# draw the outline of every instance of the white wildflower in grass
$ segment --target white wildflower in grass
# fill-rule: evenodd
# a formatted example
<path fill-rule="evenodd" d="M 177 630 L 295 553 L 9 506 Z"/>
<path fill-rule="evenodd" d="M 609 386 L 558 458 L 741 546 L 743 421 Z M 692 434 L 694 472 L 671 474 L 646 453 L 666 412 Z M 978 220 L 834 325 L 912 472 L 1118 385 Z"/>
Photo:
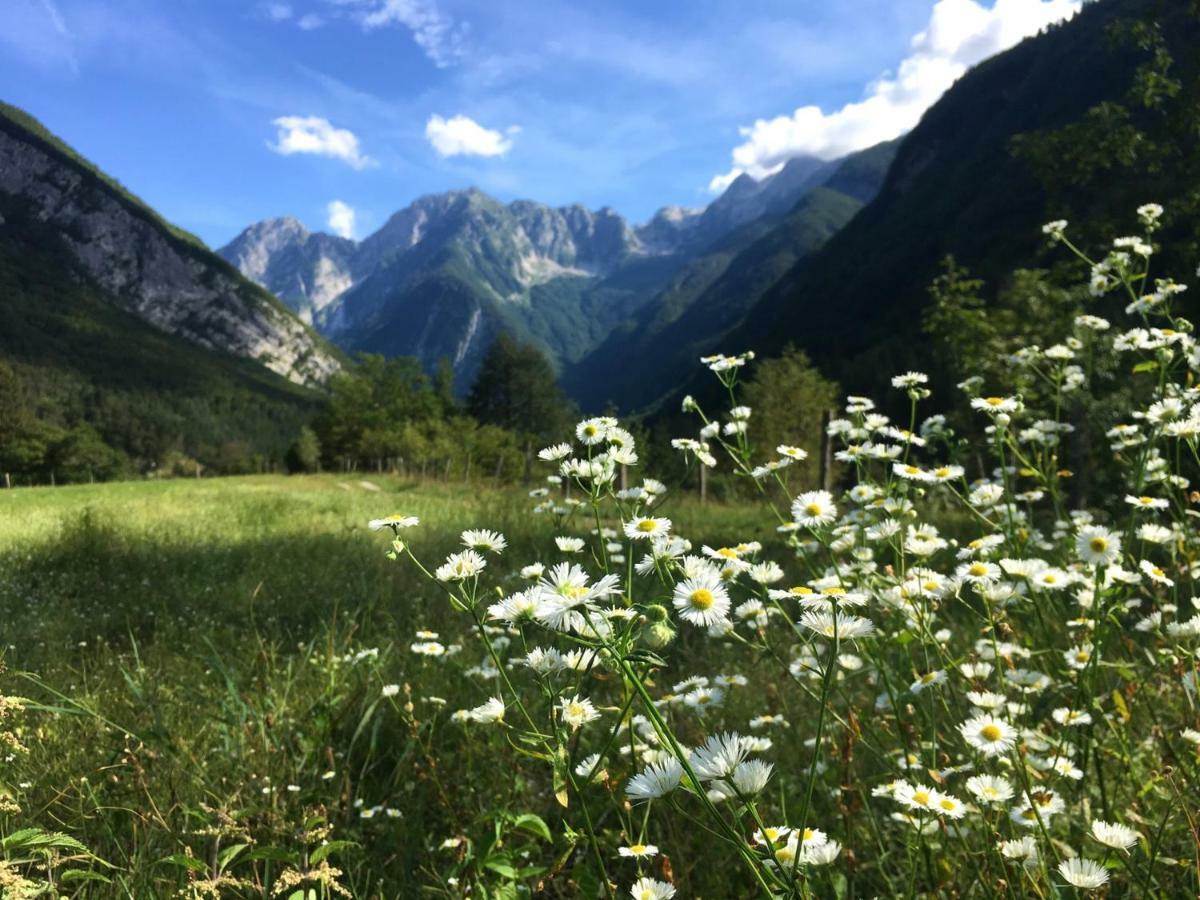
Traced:
<path fill-rule="evenodd" d="M 1105 822 L 1100 820 L 1093 820 L 1091 824 L 1091 834 L 1099 842 L 1108 847 L 1120 850 L 1128 850 L 1137 844 L 1139 840 L 1139 835 L 1137 831 L 1124 825 Z"/>
<path fill-rule="evenodd" d="M 700 626 L 710 626 L 727 619 L 731 603 L 729 594 L 719 576 L 703 573 L 696 577 L 684 579 L 674 587 L 672 602 L 680 617 L 690 624 Z"/>
<path fill-rule="evenodd" d="M 1014 398 L 998 396 L 977 397 L 971 401 L 971 408 L 994 415 L 1015 413 L 1020 407 L 1019 401 Z"/>
<path fill-rule="evenodd" d="M 971 705 L 979 709 L 992 710 L 998 709 L 1002 707 L 1006 704 L 1007 698 L 1004 694 L 986 691 L 968 691 L 964 696 Z"/>
<path fill-rule="evenodd" d="M 650 877 L 641 877 L 630 888 L 629 894 L 635 900 L 671 900 L 676 894 L 676 888 L 669 883 L 657 880 Z"/>
<path fill-rule="evenodd" d="M 908 389 L 928 383 L 928 376 L 923 373 L 912 371 L 899 375 L 893 376 L 891 380 L 891 386 L 902 389 Z"/>
<path fill-rule="evenodd" d="M 1029 835 L 1018 839 L 1001 841 L 998 846 L 1001 855 L 1008 859 L 1020 862 L 1028 869 L 1036 868 L 1040 858 L 1038 846 L 1036 840 Z"/>
<path fill-rule="evenodd" d="M 1004 720 L 988 715 L 978 715 L 959 725 L 959 730 L 965 741 L 973 748 L 986 756 L 998 756 L 1006 754 L 1016 743 L 1016 730 Z"/>
<path fill-rule="evenodd" d="M 936 686 L 945 683 L 947 676 L 943 670 L 935 670 L 920 675 L 914 680 L 910 686 L 910 690 L 914 693 L 919 693 L 927 688 Z"/>
<path fill-rule="evenodd" d="M 971 777 L 966 783 L 966 789 L 978 801 L 985 804 L 998 804 L 1006 802 L 1014 796 L 1014 789 L 1011 783 L 1002 776 L 986 775 L 977 775 Z"/>
<path fill-rule="evenodd" d="M 415 642 L 410 645 L 410 651 L 419 656 L 436 657 L 440 657 L 445 655 L 447 651 L 445 646 L 439 642 L 435 641 L 424 641 L 420 642 Z"/>
<path fill-rule="evenodd" d="M 799 625 L 827 639 L 854 640 L 868 637 L 874 633 L 874 624 L 868 619 L 862 617 L 840 613 L 810 611 L 802 614 Z"/>
<path fill-rule="evenodd" d="M 658 854 L 658 847 L 652 844 L 641 844 L 639 843 L 621 847 L 617 850 L 620 857 L 627 858 L 632 858 L 637 859 L 650 858 Z"/>
<path fill-rule="evenodd" d="M 1062 860 L 1057 867 L 1058 872 L 1066 882 L 1077 889 L 1086 890 L 1094 890 L 1103 887 L 1109 880 L 1109 873 L 1101 864 L 1085 858 L 1075 857 Z"/>
<path fill-rule="evenodd" d="M 572 451 L 571 445 L 567 443 L 560 443 L 542 449 L 537 453 L 540 460 L 551 462 L 558 462 L 570 456 Z"/>
<path fill-rule="evenodd" d="M 739 795 L 743 797 L 752 797 L 762 792 L 765 788 L 773 771 L 773 765 L 760 760 L 748 760 L 741 763 L 735 768 L 731 780 Z"/>
<path fill-rule="evenodd" d="M 600 714 L 589 699 L 576 695 L 569 699 L 564 698 L 560 701 L 559 710 L 562 721 L 573 730 L 579 729 L 584 725 L 600 718 Z"/>
<path fill-rule="evenodd" d="M 1125 502 L 1136 508 L 1144 510 L 1157 511 L 1165 510 L 1169 508 L 1169 502 L 1165 499 L 1155 497 L 1147 495 L 1126 495 Z"/>
<path fill-rule="evenodd" d="M 1164 208 L 1160 204 L 1154 203 L 1147 203 L 1138 207 L 1136 211 L 1138 217 L 1142 224 L 1147 227 L 1155 227 L 1164 212 Z"/>
<path fill-rule="evenodd" d="M 1042 226 L 1042 233 L 1055 242 L 1061 241 L 1064 238 L 1066 229 L 1068 225 L 1068 221 L 1064 219 L 1058 219 L 1047 223 Z"/>
<path fill-rule="evenodd" d="M 409 516 L 397 514 L 393 514 L 382 518 L 370 520 L 367 526 L 373 531 L 377 531 L 384 528 L 390 528 L 397 531 L 400 529 L 412 528 L 419 524 L 419 518 L 415 516 Z"/>
<path fill-rule="evenodd" d="M 611 428 L 616 424 L 607 417 L 595 417 L 580 422 L 576 428 L 576 438 L 586 446 L 595 446 L 605 441 Z"/>
<path fill-rule="evenodd" d="M 927 811 L 934 810 L 941 795 L 936 789 L 921 784 L 913 785 L 903 781 L 893 792 L 894 799 L 901 804 L 910 808 Z"/>
<path fill-rule="evenodd" d="M 626 795 L 633 801 L 658 799 L 675 790 L 679 785 L 684 773 L 682 765 L 676 757 L 668 757 L 658 762 L 650 764 L 640 773 L 630 778 L 625 789 Z"/>
<path fill-rule="evenodd" d="M 1146 577 L 1152 582 L 1169 587 L 1173 585 L 1174 581 L 1167 574 L 1162 568 L 1147 560 L 1142 560 L 1139 564 L 1139 568 Z"/>
<path fill-rule="evenodd" d="M 835 521 L 837 516 L 837 508 L 830 493 L 822 490 L 805 492 L 794 499 L 791 509 L 793 522 L 803 527 L 814 528 L 828 525 Z"/>
<path fill-rule="evenodd" d="M 631 540 L 651 540 L 661 538 L 667 535 L 672 526 L 671 520 L 666 518 L 646 517 L 639 517 L 626 522 L 623 527 L 625 536 Z"/>
<path fill-rule="evenodd" d="M 558 549 L 564 553 L 576 553 L 580 552 L 584 549 L 585 543 L 582 538 L 563 536 L 555 537 L 555 543 Z"/>
<path fill-rule="evenodd" d="M 699 779 L 704 780 L 722 779 L 731 776 L 748 754 L 748 749 L 745 739 L 736 733 L 731 732 L 709 737 L 703 745 L 692 750 L 689 756 L 689 763 Z"/>
<path fill-rule="evenodd" d="M 819 845 L 810 847 L 805 845 L 801 849 L 800 863 L 817 866 L 828 865 L 836 859 L 842 848 L 838 841 L 829 840 Z"/>
<path fill-rule="evenodd" d="M 956 577 L 973 584 L 992 584 L 1000 580 L 1003 573 L 999 565 L 992 563 L 978 560 L 973 562 L 964 564 L 958 567 L 955 573 Z"/>
<path fill-rule="evenodd" d="M 386 698 L 394 697 L 400 693 L 400 686 L 396 684 L 387 684 L 389 685 L 384 685 L 381 691 L 381 695 Z"/>
<path fill-rule="evenodd" d="M 448 582 L 463 581 L 477 576 L 487 565 L 486 560 L 476 552 L 470 549 L 449 555 L 445 563 L 437 568 L 434 574 L 439 581 Z"/>
<path fill-rule="evenodd" d="M 1075 546 L 1077 555 L 1086 564 L 1096 566 L 1107 566 L 1119 559 L 1121 550 L 1120 537 L 1102 526 L 1090 526 L 1080 530 L 1076 537 Z"/>
<path fill-rule="evenodd" d="M 1070 668 L 1081 671 L 1087 668 L 1091 661 L 1094 651 L 1094 647 L 1089 643 L 1074 646 L 1063 652 L 1064 661 Z"/>
<path fill-rule="evenodd" d="M 507 546 L 507 541 L 503 535 L 494 531 L 483 529 L 481 530 L 467 530 L 462 533 L 461 538 L 463 545 L 469 549 L 500 554 Z"/>
<path fill-rule="evenodd" d="M 468 711 L 469 718 L 476 722 L 485 724 L 501 722 L 504 718 L 506 710 L 505 704 L 500 698 L 492 697 L 485 703 Z"/>

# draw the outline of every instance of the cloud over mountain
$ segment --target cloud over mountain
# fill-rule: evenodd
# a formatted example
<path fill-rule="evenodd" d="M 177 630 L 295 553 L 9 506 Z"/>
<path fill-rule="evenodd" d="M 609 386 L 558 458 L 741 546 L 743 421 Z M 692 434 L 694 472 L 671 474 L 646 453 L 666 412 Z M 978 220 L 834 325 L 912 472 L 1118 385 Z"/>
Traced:
<path fill-rule="evenodd" d="M 710 191 L 722 191 L 743 172 L 759 179 L 778 171 L 787 160 L 803 154 L 829 160 L 898 136 L 911 129 L 925 112 L 970 66 L 1015 44 L 1047 26 L 1073 15 L 1081 6 L 1080 0 L 997 0 L 990 8 L 975 0 L 937 0 L 926 28 L 911 39 L 911 51 L 894 73 L 883 75 L 868 86 L 863 99 L 827 113 L 814 104 L 797 108 L 792 114 L 761 120 L 738 130 L 746 140 L 732 151 L 732 169 L 711 179 Z"/>
<path fill-rule="evenodd" d="M 512 146 L 512 137 L 520 130 L 514 126 L 507 129 L 505 133 L 484 127 L 470 118 L 460 114 L 447 119 L 434 113 L 428 120 L 425 130 L 426 137 L 440 156 L 449 157 L 458 155 L 491 157 L 504 155 Z"/>
<path fill-rule="evenodd" d="M 357 136 L 349 130 L 335 127 L 326 119 L 314 116 L 282 116 L 271 121 L 278 130 L 276 142 L 269 146 L 276 152 L 282 155 L 305 154 L 323 156 L 338 159 L 357 169 L 362 169 L 374 165 L 374 161 L 361 152 Z"/>
<path fill-rule="evenodd" d="M 351 239 L 355 238 L 356 212 L 353 207 L 343 201 L 335 199 L 327 204 L 327 225 L 333 233 L 344 238 Z"/>

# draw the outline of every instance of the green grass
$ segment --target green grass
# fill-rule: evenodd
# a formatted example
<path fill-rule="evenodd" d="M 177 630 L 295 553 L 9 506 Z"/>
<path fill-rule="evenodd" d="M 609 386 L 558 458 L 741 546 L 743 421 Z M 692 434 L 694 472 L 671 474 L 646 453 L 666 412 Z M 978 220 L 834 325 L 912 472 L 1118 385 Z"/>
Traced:
<path fill-rule="evenodd" d="M 184 883 L 184 868 L 161 860 L 189 853 L 204 861 L 220 847 L 246 843 L 228 869 L 248 885 L 230 896 L 253 896 L 301 853 L 303 822 L 318 813 L 333 823 L 334 837 L 355 842 L 335 856 L 355 896 L 411 896 L 422 886 L 440 890 L 462 854 L 436 849 L 447 836 L 487 837 L 497 816 L 533 812 L 548 821 L 559 855 L 565 847 L 544 765 L 535 761 L 494 778 L 503 739 L 467 743 L 449 713 L 484 701 L 495 685 L 465 673 L 485 656 L 444 598 L 408 566 L 385 560 L 386 539 L 365 529 L 367 519 L 397 511 L 421 516 L 421 527 L 410 533 L 422 559 L 437 561 L 465 527 L 487 525 L 509 535 L 505 563 L 529 562 L 555 532 L 552 522 L 531 519 L 524 491 L 457 484 L 410 484 L 391 477 L 322 475 L 115 483 L 0 492 L 0 616 L 7 673 L 0 675 L 0 692 L 33 698 L 23 737 L 31 752 L 0 776 L 24 811 L 0 825 L 0 833 L 31 825 L 68 832 L 116 868 L 92 867 L 112 880 L 86 896 L 168 896 Z M 749 537 L 750 509 L 698 505 L 689 500 L 671 512 L 693 535 Z M 443 660 L 425 660 L 407 650 L 421 628 L 465 649 Z M 393 698 L 381 697 L 384 684 L 412 686 Z M 380 654 L 352 664 L 345 657 L 374 647 Z M 546 843 L 527 829 L 511 845 Z M 365 819 L 357 805 L 385 808 Z"/>

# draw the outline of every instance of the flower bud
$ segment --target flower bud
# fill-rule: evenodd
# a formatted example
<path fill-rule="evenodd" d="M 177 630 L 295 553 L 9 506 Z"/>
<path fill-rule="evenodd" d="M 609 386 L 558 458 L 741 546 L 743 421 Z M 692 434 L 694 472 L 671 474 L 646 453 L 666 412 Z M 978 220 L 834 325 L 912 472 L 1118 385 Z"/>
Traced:
<path fill-rule="evenodd" d="M 673 641 L 675 637 L 675 631 L 669 623 L 665 622 L 660 622 L 653 625 L 644 632 L 644 637 L 647 644 L 654 649 L 661 649 L 665 647 Z"/>

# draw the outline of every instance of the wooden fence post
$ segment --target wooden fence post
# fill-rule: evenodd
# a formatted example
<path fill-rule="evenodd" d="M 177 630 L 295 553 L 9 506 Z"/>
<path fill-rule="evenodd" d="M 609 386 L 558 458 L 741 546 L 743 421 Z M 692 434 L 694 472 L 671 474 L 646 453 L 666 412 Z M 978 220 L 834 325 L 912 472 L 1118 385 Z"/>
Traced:
<path fill-rule="evenodd" d="M 821 416 L 821 444 L 819 482 L 822 489 L 827 491 L 831 490 L 833 454 L 832 447 L 833 443 L 828 433 L 828 427 L 833 415 L 832 410 L 824 410 Z"/>

